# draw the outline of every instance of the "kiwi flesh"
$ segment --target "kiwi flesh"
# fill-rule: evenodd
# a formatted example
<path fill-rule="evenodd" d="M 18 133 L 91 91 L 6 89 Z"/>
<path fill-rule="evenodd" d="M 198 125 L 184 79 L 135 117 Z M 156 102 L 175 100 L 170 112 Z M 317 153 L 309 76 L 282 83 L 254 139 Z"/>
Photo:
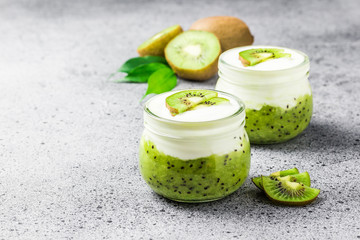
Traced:
<path fill-rule="evenodd" d="M 166 106 L 169 110 L 172 115 L 174 116 L 178 114 L 182 113 L 194 107 L 199 104 L 203 103 L 208 100 L 214 98 L 218 96 L 218 93 L 214 91 L 208 90 L 185 90 L 173 94 L 167 97 L 166 100 Z"/>
<path fill-rule="evenodd" d="M 212 33 L 204 31 L 186 31 L 180 34 L 170 41 L 165 50 L 165 56 L 168 63 L 178 76 L 182 78 L 201 81 L 209 79 L 217 73 L 217 64 L 218 58 L 221 52 L 221 47 L 218 38 Z"/>
<path fill-rule="evenodd" d="M 293 169 L 284 170 L 275 172 L 270 174 L 270 176 L 275 177 L 285 177 L 283 176 L 298 174 L 299 172 L 297 168 L 291 168 Z M 258 177 L 256 177 L 252 178 L 252 182 L 261 190 L 263 190 L 262 182 L 261 178 L 262 176 Z"/>
<path fill-rule="evenodd" d="M 262 62 L 272 59 L 285 57 L 289 57 L 292 55 L 288 53 L 284 53 L 284 49 L 268 48 L 258 48 L 256 49 L 250 49 L 242 51 L 239 54 L 239 58 L 243 65 L 246 66 L 253 66 Z"/>
<path fill-rule="evenodd" d="M 137 48 L 137 52 L 138 52 L 140 56 L 145 56 L 149 55 L 154 56 L 164 56 L 164 50 L 167 44 L 175 37 L 183 31 L 180 25 L 175 25 L 170 27 L 169 27 L 156 34 L 144 42 Z"/>
<path fill-rule="evenodd" d="M 261 190 L 263 190 L 262 184 L 262 180 L 261 178 L 262 176 L 258 177 L 256 177 L 252 178 L 252 182 L 256 185 L 255 186 Z"/>
<path fill-rule="evenodd" d="M 321 190 L 309 187 L 302 183 L 288 181 L 280 177 L 276 177 L 272 178 L 270 177 L 262 176 L 262 181 L 265 192 L 269 199 L 276 203 L 293 206 L 300 206 L 308 204 L 312 202 L 316 199 Z"/>
<path fill-rule="evenodd" d="M 275 172 L 270 174 L 270 176 L 279 176 L 281 177 L 289 175 L 298 174 L 299 172 L 300 171 L 296 168 L 291 168 L 293 169 L 284 170 Z"/>
<path fill-rule="evenodd" d="M 311 181 L 310 176 L 308 172 L 303 172 L 301 173 L 292 175 L 288 175 L 283 177 L 277 177 L 281 180 L 285 181 L 296 182 L 304 184 L 306 186 L 310 187 L 311 185 Z M 274 177 L 269 177 L 274 179 L 276 178 Z"/>
<path fill-rule="evenodd" d="M 231 102 L 227 99 L 222 97 L 214 97 L 199 104 L 195 106 L 188 110 L 195 110 L 212 106 L 219 105 Z"/>

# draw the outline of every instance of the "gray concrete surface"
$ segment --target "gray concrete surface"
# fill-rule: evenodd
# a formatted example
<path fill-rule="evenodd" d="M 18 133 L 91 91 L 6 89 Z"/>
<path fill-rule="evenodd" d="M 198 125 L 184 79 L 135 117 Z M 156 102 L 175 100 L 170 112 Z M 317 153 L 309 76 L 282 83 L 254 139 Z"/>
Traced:
<path fill-rule="evenodd" d="M 360 78 L 360 14 L 360 1 L 199 1 L 25 1 L 1 1 L 0 2 L 0 239 L 276 239 L 360 239 L 360 163 Z M 170 25 L 179 23 L 186 29 L 198 18 L 214 15 L 234 15 L 246 21 L 255 37 L 255 44 L 273 44 L 298 49 L 308 53 L 311 59 L 310 79 L 314 92 L 315 110 L 310 127 L 299 137 L 284 144 L 268 146 L 253 146 L 250 177 L 263 173 L 296 166 L 301 170 L 310 172 L 314 185 L 323 191 L 315 203 L 305 207 L 292 208 L 273 205 L 248 180 L 240 190 L 223 200 L 204 204 L 183 204 L 169 201 L 154 194 L 141 179 L 138 167 L 138 144 L 142 129 L 142 107 L 139 100 L 146 89 L 145 84 L 116 84 L 107 80 L 107 76 L 115 70 L 127 59 L 136 55 L 136 47 L 149 36 Z M 202 83 L 179 80 L 178 89 L 196 87 L 213 88 L 216 82 L 215 78 Z"/>

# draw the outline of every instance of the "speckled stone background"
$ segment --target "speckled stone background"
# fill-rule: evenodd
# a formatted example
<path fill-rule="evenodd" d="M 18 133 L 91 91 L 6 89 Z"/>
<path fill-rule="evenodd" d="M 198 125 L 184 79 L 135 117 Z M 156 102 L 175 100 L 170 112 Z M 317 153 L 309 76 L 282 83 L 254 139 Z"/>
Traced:
<path fill-rule="evenodd" d="M 360 100 L 360 2 L 355 0 L 330 1 L 214 1 L 79 1 L 22 1 L 0 0 L 0 239 L 276 239 L 360 239 Z M 315 111 L 310 127 L 299 137 L 284 144 L 268 146 L 253 146 L 250 177 L 296 166 L 301 170 L 310 172 L 314 186 L 322 190 L 318 200 L 309 206 L 293 208 L 274 205 L 251 184 L 249 179 L 237 192 L 222 200 L 204 204 L 183 204 L 169 201 L 154 194 L 140 177 L 138 166 L 138 144 L 142 129 L 142 107 L 139 100 L 146 90 L 146 84 L 116 84 L 106 78 L 127 59 L 136 56 L 136 47 L 148 37 L 172 24 L 180 24 L 186 29 L 198 18 L 215 15 L 234 15 L 246 21 L 255 37 L 255 44 L 273 44 L 298 49 L 307 53 L 311 60 L 310 81 L 314 92 Z M 215 78 L 202 83 L 180 80 L 177 89 L 196 87 L 214 88 Z"/>

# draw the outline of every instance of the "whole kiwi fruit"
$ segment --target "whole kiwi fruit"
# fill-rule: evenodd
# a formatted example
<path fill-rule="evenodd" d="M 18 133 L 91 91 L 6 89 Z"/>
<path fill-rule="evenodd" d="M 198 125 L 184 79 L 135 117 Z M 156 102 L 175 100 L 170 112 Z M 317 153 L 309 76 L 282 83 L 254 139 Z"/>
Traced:
<path fill-rule="evenodd" d="M 199 30 L 211 32 L 215 34 L 219 39 L 221 44 L 222 52 L 232 48 L 249 45 L 253 43 L 254 39 L 246 23 L 238 18 L 230 16 L 214 16 L 200 19 L 195 22 L 191 25 L 190 30 Z"/>

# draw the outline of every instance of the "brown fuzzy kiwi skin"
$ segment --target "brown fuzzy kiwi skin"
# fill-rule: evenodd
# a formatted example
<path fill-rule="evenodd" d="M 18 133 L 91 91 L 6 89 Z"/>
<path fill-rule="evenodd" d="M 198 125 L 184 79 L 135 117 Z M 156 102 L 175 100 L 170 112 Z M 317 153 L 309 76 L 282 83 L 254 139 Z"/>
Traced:
<path fill-rule="evenodd" d="M 199 30 L 208 31 L 213 33 L 220 39 L 222 51 L 225 51 L 232 48 L 250 45 L 254 42 L 254 38 L 245 22 L 244 22 L 238 18 L 230 16 L 214 16 L 200 19 L 195 22 L 191 25 L 190 30 Z"/>
<path fill-rule="evenodd" d="M 216 59 L 207 66 L 201 69 L 195 69 L 197 70 L 189 69 L 185 69 L 178 67 L 172 63 L 166 54 L 165 54 L 165 57 L 167 61 L 170 66 L 178 76 L 184 79 L 199 81 L 204 81 L 209 79 L 215 75 L 218 71 L 218 60 L 221 53 L 221 44 L 218 38 L 217 38 L 219 42 L 220 47 L 218 55 Z M 165 53 L 166 53 L 166 48 L 170 45 L 168 44 L 165 48 Z"/>
<path fill-rule="evenodd" d="M 320 193 L 319 191 L 319 193 L 316 197 L 310 200 L 301 202 L 297 202 L 283 201 L 279 201 L 275 199 L 274 199 L 269 195 L 267 193 L 264 188 L 264 191 L 267 197 L 273 202 L 280 205 L 295 206 L 302 206 L 307 205 L 311 203 L 316 200 L 318 196 Z M 262 176 L 262 180 L 263 178 L 265 176 Z"/>
<path fill-rule="evenodd" d="M 149 56 L 147 55 L 154 56 L 160 56 L 164 57 L 164 50 L 167 44 L 174 38 L 178 35 L 183 32 L 183 30 L 180 25 L 176 25 L 178 26 L 172 31 L 168 33 L 165 33 L 160 37 L 154 40 L 155 42 L 148 46 L 143 48 L 138 47 L 137 51 L 140 56 Z"/>
<path fill-rule="evenodd" d="M 169 110 L 172 116 L 174 116 L 178 114 L 179 113 L 178 110 L 172 107 L 166 103 L 166 106 Z"/>
<path fill-rule="evenodd" d="M 245 67 L 250 65 L 250 62 L 247 60 L 243 58 L 239 55 L 239 59 Z"/>

